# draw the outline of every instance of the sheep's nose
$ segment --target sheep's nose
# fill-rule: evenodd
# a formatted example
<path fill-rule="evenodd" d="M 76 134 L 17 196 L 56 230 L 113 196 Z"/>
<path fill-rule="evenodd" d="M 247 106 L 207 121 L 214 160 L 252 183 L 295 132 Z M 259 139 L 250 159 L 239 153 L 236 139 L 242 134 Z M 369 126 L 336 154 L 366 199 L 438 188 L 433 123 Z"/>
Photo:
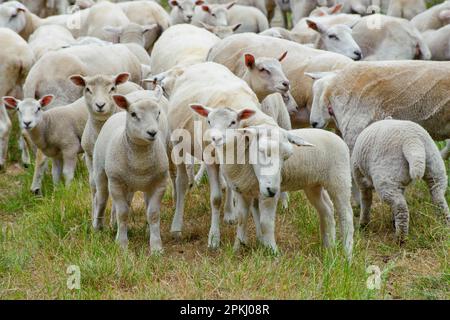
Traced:
<path fill-rule="evenodd" d="M 356 57 L 354 60 L 359 61 L 357 60 L 361 60 L 362 56 L 362 53 L 359 51 L 354 51 L 354 53 Z"/>
<path fill-rule="evenodd" d="M 269 197 L 274 197 L 276 195 L 276 191 L 273 189 L 269 187 L 265 188 L 267 189 L 267 194 L 268 192 Z"/>
<path fill-rule="evenodd" d="M 313 128 L 316 128 L 318 126 L 318 122 L 312 122 L 311 124 Z"/>
<path fill-rule="evenodd" d="M 23 123 L 26 129 L 27 128 L 30 126 L 31 122 L 32 121 L 23 121 Z"/>
<path fill-rule="evenodd" d="M 192 15 L 188 15 L 186 16 L 189 21 L 191 21 L 193 16 Z"/>
<path fill-rule="evenodd" d="M 287 79 L 286 81 L 283 81 L 282 84 L 286 89 L 289 89 L 290 85 L 290 83 Z"/>
<path fill-rule="evenodd" d="M 158 131 L 153 130 L 149 130 L 148 132 L 147 130 L 147 134 L 152 138 L 154 138 L 156 136 L 157 132 Z"/>
<path fill-rule="evenodd" d="M 103 107 L 107 104 L 105 103 L 96 103 L 96 105 L 99 110 L 103 109 Z"/>

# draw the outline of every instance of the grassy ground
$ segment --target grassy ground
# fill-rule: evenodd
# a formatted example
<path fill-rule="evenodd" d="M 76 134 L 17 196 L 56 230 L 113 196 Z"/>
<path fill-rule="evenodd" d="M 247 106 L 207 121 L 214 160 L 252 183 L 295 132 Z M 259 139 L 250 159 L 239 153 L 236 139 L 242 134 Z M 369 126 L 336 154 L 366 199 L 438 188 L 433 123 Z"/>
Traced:
<path fill-rule="evenodd" d="M 450 298 L 449 237 L 448 229 L 436 215 L 425 186 L 421 183 L 410 188 L 408 194 L 411 216 L 410 241 L 402 248 L 394 242 L 389 210 L 377 200 L 374 207 L 373 221 L 367 232 L 356 231 L 354 260 L 350 266 L 345 261 L 341 248 L 328 252 L 321 248 L 316 214 L 300 192 L 291 195 L 291 208 L 286 211 L 279 209 L 277 219 L 277 241 L 282 252 L 278 257 L 272 256 L 257 246 L 254 237 L 250 249 L 235 256 L 232 249 L 235 230 L 233 226 L 222 225 L 222 247 L 216 252 L 209 251 L 206 244 L 209 225 L 208 189 L 205 183 L 193 191 L 187 200 L 184 240 L 177 242 L 170 238 L 169 231 L 173 208 L 169 189 L 164 200 L 162 214 L 162 234 L 165 251 L 163 257 L 150 256 L 142 201 L 139 197 L 134 201 L 130 234 L 130 248 L 126 253 L 119 250 L 114 241 L 114 233 L 110 228 L 95 234 L 90 227 L 90 204 L 86 170 L 82 167 L 78 169 L 75 182 L 68 190 L 61 186 L 53 187 L 48 176 L 44 183 L 44 197 L 37 198 L 28 192 L 32 176 L 32 169 L 25 170 L 15 163 L 20 158 L 14 141 L 7 173 L 0 174 L 0 299 L 36 298 L 55 299 L 104 299 L 113 298 L 166 299 L 170 298 L 219 299 L 231 298 L 330 299 L 446 299 Z M 66 269 L 71 265 L 79 266 L 81 274 L 81 290 L 68 290 Z M 380 289 L 369 290 L 366 283 L 370 275 L 365 270 L 371 265 L 377 265 L 382 273 Z"/>

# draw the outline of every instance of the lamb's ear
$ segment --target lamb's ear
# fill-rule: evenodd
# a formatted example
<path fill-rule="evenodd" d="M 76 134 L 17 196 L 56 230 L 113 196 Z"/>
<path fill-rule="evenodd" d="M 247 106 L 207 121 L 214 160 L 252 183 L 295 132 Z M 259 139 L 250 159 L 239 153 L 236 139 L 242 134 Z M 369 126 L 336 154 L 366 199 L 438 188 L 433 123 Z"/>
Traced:
<path fill-rule="evenodd" d="M 213 26 L 212 26 L 201 21 L 200 22 L 200 23 L 204 29 L 205 29 L 211 32 L 213 31 Z"/>
<path fill-rule="evenodd" d="M 195 5 L 198 6 L 202 5 L 206 2 L 202 0 L 197 0 L 196 2 L 195 0 Z"/>
<path fill-rule="evenodd" d="M 161 86 L 157 85 L 155 85 L 153 89 L 153 93 L 156 100 L 159 101 L 160 101 L 163 95 L 163 88 Z"/>
<path fill-rule="evenodd" d="M 336 72 L 305 72 L 304 74 L 309 77 L 313 79 L 313 80 L 317 80 L 323 78 L 327 76 L 336 75 Z"/>
<path fill-rule="evenodd" d="M 236 1 L 235 1 L 228 3 L 226 6 L 226 8 L 227 10 L 232 8 L 236 3 Z"/>
<path fill-rule="evenodd" d="M 73 82 L 71 83 L 73 83 L 78 86 L 84 87 L 86 86 L 86 82 L 84 77 L 80 75 L 73 75 L 68 78 Z"/>
<path fill-rule="evenodd" d="M 336 14 L 340 12 L 341 12 L 342 8 L 343 8 L 343 4 L 341 3 L 339 3 L 337 4 L 331 8 L 331 10 L 330 14 Z"/>
<path fill-rule="evenodd" d="M 146 25 L 142 27 L 142 34 L 144 34 L 157 28 L 158 26 L 158 24 L 149 24 L 151 25 Z"/>
<path fill-rule="evenodd" d="M 288 51 L 285 51 L 279 58 L 278 60 L 281 62 L 284 60 L 287 55 Z"/>
<path fill-rule="evenodd" d="M 129 106 L 129 104 L 125 96 L 124 95 L 120 95 L 116 94 L 118 95 L 113 95 L 113 99 L 117 106 L 122 109 L 127 110 L 128 110 Z"/>
<path fill-rule="evenodd" d="M 326 31 L 325 27 L 320 23 L 312 20 L 310 19 L 306 19 L 306 24 L 307 22 L 308 27 L 320 33 L 322 33 Z"/>
<path fill-rule="evenodd" d="M 195 112 L 201 116 L 206 118 L 212 110 L 211 109 L 199 104 L 190 104 L 190 108 Z"/>
<path fill-rule="evenodd" d="M 15 110 L 20 102 L 21 101 L 11 96 L 6 96 L 2 99 L 5 106 L 7 108 L 11 110 Z"/>
<path fill-rule="evenodd" d="M 299 146 L 305 146 L 314 147 L 314 145 L 306 141 L 302 138 L 296 135 L 286 132 L 286 137 L 288 141 L 292 144 Z"/>
<path fill-rule="evenodd" d="M 233 27 L 232 25 L 232 31 L 235 32 L 241 25 L 241 23 L 237 24 L 236 23 Z"/>
<path fill-rule="evenodd" d="M 49 105 L 54 99 L 54 95 L 45 95 L 47 96 L 43 96 L 39 101 L 40 104 L 42 108 L 43 108 Z"/>
<path fill-rule="evenodd" d="M 248 119 L 252 117 L 256 112 L 255 110 L 246 108 L 241 110 L 238 113 L 238 121 L 240 121 Z"/>
<path fill-rule="evenodd" d="M 203 11 L 210 13 L 210 7 L 207 5 L 202 5 L 201 7 Z"/>
<path fill-rule="evenodd" d="M 169 4 L 173 7 L 175 7 L 179 5 L 177 1 L 176 0 L 173 0 L 169 1 Z"/>
<path fill-rule="evenodd" d="M 245 65 L 250 69 L 252 69 L 254 66 L 255 62 L 255 58 L 252 54 L 248 53 L 244 54 Z"/>
<path fill-rule="evenodd" d="M 119 85 L 124 83 L 128 81 L 130 77 L 130 73 L 121 73 L 117 75 L 115 79 L 115 85 Z"/>
<path fill-rule="evenodd" d="M 120 36 L 123 31 L 123 29 L 122 27 L 106 26 L 102 28 L 104 29 L 103 30 L 107 32 L 111 33 L 117 36 Z"/>
<path fill-rule="evenodd" d="M 448 19 L 450 18 L 450 10 L 442 10 L 439 14 L 439 19 L 443 20 Z"/>

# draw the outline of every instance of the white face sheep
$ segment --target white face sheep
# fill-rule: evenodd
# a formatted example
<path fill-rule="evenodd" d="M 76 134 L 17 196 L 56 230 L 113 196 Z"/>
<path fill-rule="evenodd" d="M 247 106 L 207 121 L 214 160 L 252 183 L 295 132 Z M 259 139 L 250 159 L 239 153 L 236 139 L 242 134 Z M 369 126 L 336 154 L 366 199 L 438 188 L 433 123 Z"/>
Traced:
<path fill-rule="evenodd" d="M 203 5 L 204 1 L 202 0 L 172 0 L 168 2 L 172 8 L 170 15 L 171 15 L 171 21 L 172 25 L 183 23 L 191 23 L 194 15 L 194 11 L 196 6 Z"/>
<path fill-rule="evenodd" d="M 0 5 L 0 27 L 5 27 L 11 29 L 17 33 L 21 33 L 25 29 L 27 22 L 26 12 L 27 10 L 24 5 L 17 1 L 13 1 L 11 2 L 7 2 Z"/>
<path fill-rule="evenodd" d="M 228 25 L 228 10 L 234 6 L 236 2 L 231 2 L 231 3 L 223 5 L 216 4 L 212 5 L 204 4 L 200 6 L 195 8 L 195 12 L 193 20 L 193 24 L 200 26 L 200 21 L 209 25 L 220 26 L 224 26 Z"/>
<path fill-rule="evenodd" d="M 122 248 L 126 248 L 128 243 L 127 229 L 129 211 L 133 194 L 138 191 L 144 191 L 148 224 L 150 225 L 150 247 L 152 253 L 162 253 L 162 244 L 160 234 L 160 219 L 159 214 L 161 202 L 166 188 L 168 173 L 168 160 L 166 152 L 167 126 L 167 120 L 165 114 L 160 105 L 162 94 L 162 90 L 151 91 L 139 91 L 126 95 L 114 95 L 114 100 L 118 106 L 126 111 L 112 116 L 103 127 L 100 133 L 94 149 L 94 176 L 96 188 L 93 217 L 93 226 L 95 230 L 102 229 L 104 222 L 104 213 L 109 191 L 118 223 L 117 236 L 117 241 Z"/>
<path fill-rule="evenodd" d="M 430 136 L 421 126 L 413 122 L 400 120 L 381 120 L 372 124 L 362 131 L 358 137 L 352 155 L 352 165 L 353 175 L 361 193 L 361 208 L 360 223 L 363 228 L 369 224 L 373 188 L 378 193 L 382 200 L 391 207 L 397 238 L 401 242 L 405 241 L 408 234 L 409 224 L 409 216 L 408 207 L 404 195 L 406 186 L 416 179 L 423 179 L 428 185 L 433 202 L 441 212 L 448 223 L 450 223 L 450 213 L 445 197 L 445 193 L 447 189 L 447 177 L 445 165 L 440 156 L 439 150 Z"/>
<path fill-rule="evenodd" d="M 343 24 L 339 24 L 328 27 L 325 25 L 317 21 L 311 19 L 307 19 L 306 21 L 309 27 L 316 31 L 320 34 L 318 41 L 315 45 L 317 49 L 321 49 L 342 54 L 354 60 L 360 60 L 362 57 L 362 53 L 360 48 L 353 38 L 352 35 L 352 29 L 348 26 Z"/>

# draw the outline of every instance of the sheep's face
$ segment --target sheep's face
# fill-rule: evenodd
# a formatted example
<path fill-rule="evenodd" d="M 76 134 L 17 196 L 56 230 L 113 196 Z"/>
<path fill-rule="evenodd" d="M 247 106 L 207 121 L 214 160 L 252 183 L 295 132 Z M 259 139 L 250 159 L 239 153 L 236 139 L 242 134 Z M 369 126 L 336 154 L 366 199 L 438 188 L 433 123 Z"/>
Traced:
<path fill-rule="evenodd" d="M 126 82 L 130 76 L 128 73 L 123 73 L 116 76 L 110 76 L 100 75 L 89 77 L 84 77 L 77 75 L 69 77 L 73 83 L 83 88 L 84 92 L 84 96 L 89 113 L 96 121 L 106 121 L 110 116 L 114 114 L 116 110 L 116 106 L 112 97 L 117 91 L 117 86 Z"/>
<path fill-rule="evenodd" d="M 201 105 L 194 104 L 190 106 L 193 110 L 195 112 L 206 119 L 208 126 L 208 130 L 206 134 L 206 138 L 210 138 L 214 147 L 220 147 L 225 144 L 230 136 L 233 136 L 231 130 L 239 128 L 241 121 L 249 118 L 255 114 L 255 111 L 251 109 L 242 109 L 241 111 L 237 111 L 227 108 L 211 109 Z"/>
<path fill-rule="evenodd" d="M 195 1 L 193 0 L 173 0 L 169 2 L 172 7 L 174 8 L 178 8 L 179 15 L 180 15 L 185 23 L 191 23 L 194 15 L 195 6 L 200 5 L 204 3 L 204 1 L 200 0 Z"/>
<path fill-rule="evenodd" d="M 160 102 L 162 95 L 162 90 L 159 88 L 151 93 L 149 90 L 149 97 L 147 98 L 132 102 L 128 101 L 126 97 L 122 95 L 113 95 L 114 100 L 119 107 L 125 109 L 127 112 L 126 128 L 127 136 L 135 143 L 139 145 L 146 145 L 150 144 L 160 137 L 160 121 L 164 116 L 163 111 L 160 106 Z"/>
<path fill-rule="evenodd" d="M 176 81 L 176 79 L 184 73 L 184 68 L 176 66 L 166 71 L 156 75 L 151 76 L 148 78 L 143 80 L 144 83 L 148 82 L 153 84 L 154 87 L 157 86 L 161 87 L 166 97 L 169 98 Z"/>
<path fill-rule="evenodd" d="M 204 23 L 214 26 L 227 26 L 228 24 L 228 9 L 230 9 L 234 4 L 234 2 L 229 4 L 223 5 L 202 5 L 202 10 L 206 13 L 204 21 Z"/>
<path fill-rule="evenodd" d="M 34 99 L 28 98 L 21 101 L 12 97 L 4 97 L 3 101 L 6 107 L 10 109 L 17 110 L 18 114 L 19 122 L 22 129 L 26 130 L 30 130 L 36 127 L 41 122 L 43 118 L 44 108 L 50 104 L 54 98 L 53 94 L 52 95 L 45 96 L 38 101 Z"/>
<path fill-rule="evenodd" d="M 332 115 L 330 113 L 330 104 L 329 99 L 326 88 L 328 87 L 331 76 L 326 76 L 322 78 L 318 76 L 315 81 L 313 85 L 313 99 L 310 117 L 310 121 L 311 125 L 315 128 L 325 128 L 330 120 Z"/>
<path fill-rule="evenodd" d="M 249 84 L 255 93 L 266 96 L 273 93 L 285 94 L 289 91 L 290 83 L 284 73 L 280 62 L 286 57 L 287 51 L 278 58 L 279 59 L 262 57 L 256 58 L 251 54 L 245 54 L 244 57 L 246 67 L 249 74 L 246 78 L 249 82 Z"/>
<path fill-rule="evenodd" d="M 26 16 L 25 14 L 26 8 L 21 4 L 16 1 L 11 1 L 13 2 L 8 2 L 0 5 L 0 27 L 8 28 L 18 33 L 22 32 L 26 25 Z"/>

